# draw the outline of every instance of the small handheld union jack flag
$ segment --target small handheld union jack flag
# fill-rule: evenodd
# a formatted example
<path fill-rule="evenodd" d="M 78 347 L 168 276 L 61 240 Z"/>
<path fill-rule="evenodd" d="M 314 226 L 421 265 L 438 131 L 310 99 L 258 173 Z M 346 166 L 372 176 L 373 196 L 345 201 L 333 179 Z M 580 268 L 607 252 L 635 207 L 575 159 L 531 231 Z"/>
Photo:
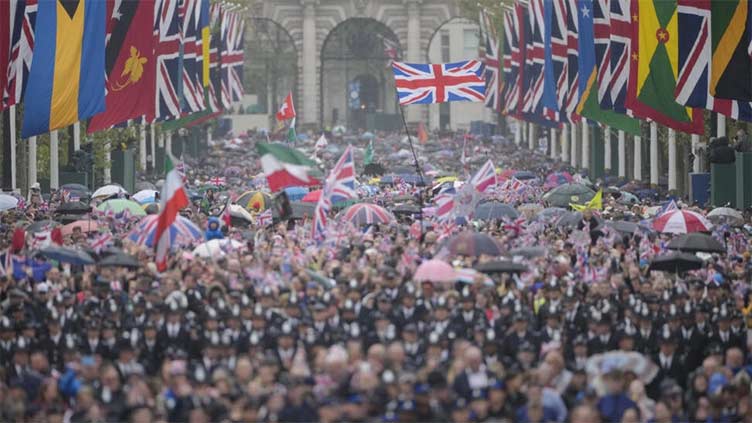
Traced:
<path fill-rule="evenodd" d="M 211 177 L 209 181 L 210 184 L 216 186 L 224 186 L 226 183 L 226 179 L 223 177 Z"/>
<path fill-rule="evenodd" d="M 392 66 L 395 78 L 395 85 L 400 105 L 419 104 L 429 104 L 459 101 L 484 102 L 486 98 L 486 85 L 484 77 L 485 68 L 479 59 L 442 64 L 415 64 L 393 61 Z"/>

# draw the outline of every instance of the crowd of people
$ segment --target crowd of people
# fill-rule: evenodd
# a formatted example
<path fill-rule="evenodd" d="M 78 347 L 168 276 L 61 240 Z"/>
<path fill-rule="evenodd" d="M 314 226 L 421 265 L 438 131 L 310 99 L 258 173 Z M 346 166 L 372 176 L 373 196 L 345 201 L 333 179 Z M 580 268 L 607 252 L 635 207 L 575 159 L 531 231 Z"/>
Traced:
<path fill-rule="evenodd" d="M 0 281 L 0 421 L 84 422 L 107 421 L 154 422 L 333 422 L 337 421 L 618 422 L 746 421 L 752 419 L 752 365 L 749 345 L 750 279 L 749 226 L 719 226 L 715 234 L 730 247 L 725 253 L 705 254 L 702 269 L 678 274 L 648 271 L 651 258 L 663 253 L 672 236 L 651 231 L 644 211 L 667 199 L 659 190 L 630 205 L 606 194 L 603 211 L 586 211 L 579 222 L 565 226 L 543 212 L 542 188 L 511 205 L 524 211 L 519 219 L 441 223 L 436 217 L 400 214 L 396 222 L 349 229 L 320 244 L 310 240 L 310 220 L 225 226 L 219 217 L 229 197 L 265 185 L 253 144 L 262 137 L 249 136 L 230 149 L 220 140 L 203 156 L 186 159 L 185 182 L 190 189 L 232 169 L 221 189 L 208 191 L 181 214 L 207 230 L 206 239 L 228 238 L 243 245 L 206 260 L 186 249 L 172 252 L 167 272 L 157 273 L 152 252 L 125 239 L 137 219 L 90 214 L 101 223 L 99 231 L 67 233 L 59 243 L 69 248 L 86 248 L 103 233 L 113 234 L 112 247 L 136 257 L 140 267 L 77 266 L 50 260 L 34 252 L 33 234 L 22 230 L 34 221 L 54 220 L 64 195 L 29 201 L 21 208 L 2 212 L 2 247 L 7 256 L 21 243 Z M 470 139 L 453 133 L 416 147 L 425 167 L 466 180 L 466 174 L 490 158 L 500 168 L 534 172 L 541 185 L 549 173 L 574 170 L 496 137 Z M 496 257 L 447 251 L 447 240 L 468 229 L 492 237 L 505 252 L 537 245 L 539 253 L 514 256 L 527 270 L 519 274 L 470 272 L 469 278 L 452 282 L 414 279 L 419 264 L 432 258 L 457 268 L 471 269 Z M 362 197 L 392 210 L 401 204 L 430 205 L 432 188 L 394 184 Z M 376 159 L 386 168 L 411 165 L 411 158 L 398 153 L 407 147 L 397 134 L 375 134 Z M 314 153 L 312 143 L 300 147 L 318 157 L 327 172 L 346 143 L 355 143 L 359 160 L 366 143 L 357 137 L 330 137 L 329 148 Z M 632 221 L 647 228 L 627 234 L 595 226 L 604 220 Z M 359 181 L 366 183 L 362 163 L 357 163 Z"/>

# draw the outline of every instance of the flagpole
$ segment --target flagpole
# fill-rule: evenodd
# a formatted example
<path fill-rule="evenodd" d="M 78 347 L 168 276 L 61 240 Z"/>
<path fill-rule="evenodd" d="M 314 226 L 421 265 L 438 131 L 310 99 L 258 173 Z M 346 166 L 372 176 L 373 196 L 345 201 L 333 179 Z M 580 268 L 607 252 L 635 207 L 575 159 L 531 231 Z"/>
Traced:
<path fill-rule="evenodd" d="M 414 165 L 420 181 L 425 187 L 425 182 L 422 170 L 419 163 L 414 147 L 408 126 L 406 120 L 404 108 L 401 104 L 399 107 L 401 114 L 402 119 L 406 133 L 408 138 L 410 149 L 412 153 L 414 160 Z M 424 204 L 423 199 L 423 187 L 419 191 L 419 204 L 420 212 L 419 210 L 420 232 L 420 241 L 419 245 L 422 245 L 423 235 L 423 208 Z"/>

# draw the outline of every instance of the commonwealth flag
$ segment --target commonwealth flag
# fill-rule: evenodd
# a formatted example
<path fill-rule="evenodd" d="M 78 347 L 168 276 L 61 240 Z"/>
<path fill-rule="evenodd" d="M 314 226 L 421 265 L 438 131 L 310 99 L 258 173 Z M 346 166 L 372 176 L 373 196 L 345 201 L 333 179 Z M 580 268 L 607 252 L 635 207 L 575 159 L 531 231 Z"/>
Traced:
<path fill-rule="evenodd" d="M 29 137 L 67 126 L 105 110 L 105 44 L 106 2 L 97 0 L 39 0 L 35 32 L 36 42 L 28 85 L 24 98 L 25 108 L 21 137 Z"/>
<path fill-rule="evenodd" d="M 711 1 L 711 22 L 712 62 L 710 84 L 709 90 L 711 95 L 720 98 L 748 101 L 752 100 L 752 62 L 748 53 L 748 48 L 750 41 L 749 19 L 750 7 L 748 0 L 722 0 L 720 1 Z"/>
<path fill-rule="evenodd" d="M 650 119 L 674 129 L 685 132 L 697 134 L 703 134 L 703 114 L 701 109 L 695 109 L 676 103 L 674 96 L 679 71 L 678 56 L 679 46 L 677 4 L 676 0 L 647 0 L 631 2 L 633 32 L 631 42 L 631 57 L 630 76 L 628 84 L 627 107 L 632 110 L 636 116 Z"/>
<path fill-rule="evenodd" d="M 635 135 L 640 135 L 640 126 L 638 121 L 624 114 L 601 108 L 598 98 L 598 89 L 594 33 L 593 0 L 581 0 L 576 3 L 579 26 L 578 30 L 579 74 L 579 82 L 580 102 L 578 106 L 577 113 L 586 118 Z"/>

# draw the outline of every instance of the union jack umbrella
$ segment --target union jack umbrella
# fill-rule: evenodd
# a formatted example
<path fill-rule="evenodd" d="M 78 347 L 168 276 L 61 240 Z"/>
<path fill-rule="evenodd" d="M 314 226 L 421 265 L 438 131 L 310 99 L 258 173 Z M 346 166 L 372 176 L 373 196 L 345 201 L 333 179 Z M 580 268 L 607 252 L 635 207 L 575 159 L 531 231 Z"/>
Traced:
<path fill-rule="evenodd" d="M 169 231 L 172 249 L 180 247 L 193 245 L 201 240 L 203 236 L 202 232 L 195 224 L 185 217 L 178 216 L 175 222 L 171 225 Z M 139 245 L 153 248 L 153 244 L 156 232 L 158 220 L 158 215 L 149 215 L 140 220 L 127 236 L 129 240 Z"/>
<path fill-rule="evenodd" d="M 699 213 L 687 210 L 674 210 L 663 214 L 657 217 L 653 222 L 653 227 L 657 232 L 679 234 L 695 232 L 709 232 L 712 227 L 712 223 Z"/>
<path fill-rule="evenodd" d="M 442 64 L 415 64 L 400 62 L 393 62 L 392 67 L 395 77 L 395 81 L 399 102 L 401 106 L 412 104 L 429 104 L 459 101 L 484 102 L 486 98 L 486 85 L 484 77 L 484 66 L 478 59 L 458 62 Z"/>
<path fill-rule="evenodd" d="M 363 226 L 371 224 L 388 224 L 397 221 L 392 213 L 380 206 L 368 203 L 359 203 L 351 206 L 343 212 L 339 220 L 351 223 L 356 226 Z"/>

